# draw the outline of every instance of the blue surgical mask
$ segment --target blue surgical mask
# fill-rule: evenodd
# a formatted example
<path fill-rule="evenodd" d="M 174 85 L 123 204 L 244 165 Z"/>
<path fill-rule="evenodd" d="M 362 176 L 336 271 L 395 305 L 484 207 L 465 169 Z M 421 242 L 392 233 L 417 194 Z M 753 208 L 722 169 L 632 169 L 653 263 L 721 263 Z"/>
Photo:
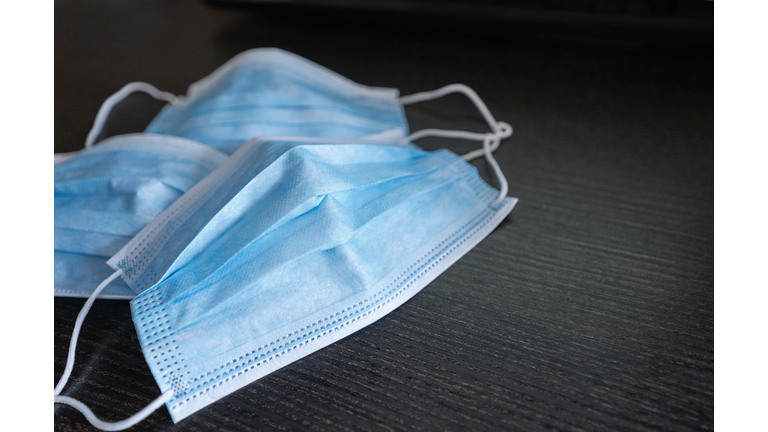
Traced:
<path fill-rule="evenodd" d="M 247 145 L 210 177 L 216 181 L 204 181 L 147 228 L 109 261 L 132 288 L 143 292 L 131 302 L 132 314 L 144 355 L 161 390 L 174 392 L 167 405 L 175 422 L 239 388 L 370 324 L 410 298 L 492 231 L 503 220 L 515 204 L 515 199 L 503 198 L 479 177 L 475 168 L 448 150 L 432 152 L 394 147 L 353 144 L 336 145 L 289 141 L 261 141 Z M 157 273 L 163 277 L 147 288 Z"/>
<path fill-rule="evenodd" d="M 189 144 L 189 160 L 182 143 L 192 141 L 173 138 L 191 138 L 231 153 L 242 143 L 255 136 L 268 135 L 362 137 L 365 142 L 412 146 L 409 141 L 401 139 L 407 131 L 407 125 L 396 89 L 374 88 L 360 85 L 296 55 L 277 49 L 255 49 L 238 55 L 209 76 L 191 86 L 187 97 L 179 97 L 142 82 L 130 83 L 105 101 L 97 115 L 83 151 L 55 155 L 55 162 L 60 163 L 92 148 L 114 106 L 130 94 L 139 91 L 169 103 L 147 129 L 146 140 L 139 134 L 130 135 L 128 139 L 133 142 L 145 141 L 177 143 L 156 146 L 156 153 L 165 147 L 180 149 L 168 157 L 162 158 L 146 152 L 140 157 L 152 161 L 130 160 L 132 154 L 126 152 L 122 164 L 104 164 L 99 180 L 105 181 L 113 175 L 131 175 L 119 171 L 121 166 L 131 166 L 139 172 L 163 164 L 168 166 L 174 155 L 191 164 L 202 155 L 210 165 L 211 160 L 222 161 L 224 156 L 216 150 L 204 151 L 198 143 Z M 74 229 L 56 231 L 55 270 L 55 296 L 89 296 L 96 284 L 111 273 L 104 262 L 153 217 L 179 196 L 168 189 L 163 196 L 143 196 L 141 215 L 130 214 L 131 209 L 121 209 L 123 215 L 100 219 L 102 224 L 119 224 L 119 220 L 131 218 L 130 226 L 122 225 L 121 236 L 101 234 L 99 225 L 94 227 L 97 232 L 89 233 Z M 118 202 L 119 197 L 110 198 L 103 194 L 88 197 L 88 192 L 76 192 L 79 208 L 68 202 L 67 212 L 56 210 L 57 226 L 84 220 L 87 211 L 97 211 L 111 200 Z M 76 187 L 84 187 L 88 173 L 104 155 L 96 154 L 56 170 L 83 177 Z M 119 279 L 101 294 L 99 298 L 131 298 L 135 295 Z M 210 170 L 195 172 L 188 180 L 200 180 Z M 94 161 L 83 172 L 77 172 L 85 161 Z M 114 161 L 124 156 L 111 155 L 109 160 Z M 105 148 L 113 148 L 111 141 Z M 65 202 L 57 196 L 56 202 Z"/>
<path fill-rule="evenodd" d="M 398 101 L 398 89 L 363 86 L 297 55 L 275 48 L 260 48 L 241 53 L 206 77 L 190 86 L 186 96 L 180 97 L 160 91 L 145 83 L 131 83 L 111 98 L 105 106 L 106 111 L 133 91 L 143 91 L 158 99 L 169 102 L 149 125 L 145 132 L 183 137 L 214 147 L 230 155 L 248 140 L 261 136 L 358 137 L 396 130 L 401 138 L 408 134 L 408 126 L 403 107 Z M 101 123 L 95 130 L 100 131 Z"/>
<path fill-rule="evenodd" d="M 225 155 L 215 149 L 181 138 L 147 134 L 131 134 L 112 138 L 73 157 L 58 157 L 66 160 L 56 164 L 54 168 L 54 296 L 88 297 L 99 283 L 113 272 L 105 262 L 152 220 L 194 185 L 213 171 L 226 159 Z M 100 294 L 100 298 L 132 298 L 136 295 L 123 281 L 117 280 Z"/>
<path fill-rule="evenodd" d="M 493 132 L 486 135 L 459 131 L 426 130 L 410 135 L 410 140 L 429 135 L 483 140 L 483 149 L 460 157 L 446 150 L 428 152 L 404 145 L 408 140 L 394 140 L 386 145 L 375 145 L 360 139 L 300 137 L 265 137 L 248 142 L 208 176 L 193 187 L 156 218 L 108 261 L 115 272 L 98 286 L 78 317 L 65 373 L 55 389 L 55 402 L 75 406 L 97 427 L 118 427 L 96 419 L 80 401 L 60 395 L 72 369 L 77 333 L 97 293 L 120 276 L 139 295 L 131 301 L 132 314 L 144 355 L 163 394 L 140 413 L 117 426 L 130 427 L 164 403 L 176 422 L 241 387 L 369 325 L 409 299 L 487 236 L 510 212 L 518 200 L 506 196 L 507 184 L 491 153 L 512 131 L 506 123 L 496 122 L 474 92 L 459 84 L 399 99 L 401 105 L 430 99 L 457 91 L 467 94 L 483 113 Z M 484 155 L 497 175 L 500 191 L 484 182 L 468 160 Z"/>

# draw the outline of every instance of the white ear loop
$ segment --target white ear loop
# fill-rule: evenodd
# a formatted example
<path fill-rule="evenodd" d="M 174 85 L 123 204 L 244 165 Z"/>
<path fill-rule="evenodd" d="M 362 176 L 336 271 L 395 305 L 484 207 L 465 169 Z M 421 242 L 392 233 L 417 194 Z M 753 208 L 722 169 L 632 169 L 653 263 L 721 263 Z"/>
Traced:
<path fill-rule="evenodd" d="M 173 397 L 173 390 L 169 390 L 156 399 L 136 414 L 124 420 L 116 422 L 106 422 L 96 417 L 94 413 L 83 403 L 73 398 L 66 396 L 54 396 L 54 403 L 60 403 L 69 405 L 81 412 L 92 425 L 100 430 L 111 431 L 117 431 L 126 429 L 136 424 L 150 415 L 169 400 Z"/>
<path fill-rule="evenodd" d="M 445 86 L 439 89 L 401 97 L 398 101 L 404 105 L 436 99 L 452 93 L 461 93 L 467 96 L 480 112 L 492 131 L 491 133 L 478 133 L 463 131 L 435 129 L 424 129 L 411 134 L 404 140 L 413 141 L 428 136 L 474 140 L 483 142 L 483 148 L 462 155 L 463 159 L 469 161 L 484 155 L 494 171 L 500 186 L 500 193 L 497 202 L 502 200 L 508 194 L 508 183 L 492 153 L 498 148 L 502 139 L 508 138 L 513 132 L 512 126 L 505 122 L 497 122 L 480 97 L 469 87 L 463 84 L 458 83 Z"/>
<path fill-rule="evenodd" d="M 117 92 L 104 101 L 98 112 L 93 125 L 87 137 L 85 144 L 85 148 L 89 148 L 93 145 L 100 134 L 109 115 L 114 106 L 131 94 L 135 92 L 143 92 L 148 94 L 158 100 L 162 100 L 171 103 L 176 103 L 179 99 L 175 94 L 158 90 L 156 87 L 144 82 L 133 82 L 126 85 Z"/>
<path fill-rule="evenodd" d="M 103 281 L 89 297 L 79 314 L 76 321 L 71 340 L 65 370 L 54 391 L 54 403 L 61 403 L 69 405 L 73 407 L 85 415 L 86 419 L 95 427 L 102 430 L 111 431 L 123 430 L 134 425 L 148 416 L 165 403 L 172 398 L 174 393 L 172 389 L 167 391 L 136 414 L 124 420 L 114 423 L 106 422 L 97 418 L 93 412 L 83 403 L 73 398 L 66 396 L 60 396 L 61 391 L 66 384 L 71 374 L 73 367 L 77 342 L 82 325 L 86 316 L 99 293 L 111 282 L 122 274 L 122 270 L 117 270 L 113 274 Z"/>

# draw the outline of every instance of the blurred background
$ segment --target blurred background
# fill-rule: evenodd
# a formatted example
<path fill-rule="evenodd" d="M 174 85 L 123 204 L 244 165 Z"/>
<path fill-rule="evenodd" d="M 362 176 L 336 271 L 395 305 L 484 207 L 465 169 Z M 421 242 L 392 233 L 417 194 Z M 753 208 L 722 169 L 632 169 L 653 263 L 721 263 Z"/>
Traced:
<path fill-rule="evenodd" d="M 474 80 L 484 98 L 507 93 L 516 96 L 515 105 L 524 110 L 534 107 L 520 106 L 528 92 L 520 90 L 540 85 L 534 98 L 547 102 L 557 89 L 569 86 L 569 97 L 552 100 L 557 110 L 594 96 L 592 84 L 603 90 L 623 79 L 679 81 L 680 85 L 698 85 L 713 80 L 711 61 L 714 37 L 714 2 L 699 0 L 481 0 L 207 0 L 181 4 L 145 1 L 115 2 L 107 7 L 87 1 L 60 0 L 55 3 L 56 153 L 79 147 L 91 124 L 75 120 L 84 112 L 95 114 L 106 95 L 95 91 L 109 81 L 113 90 L 132 80 L 143 80 L 182 95 L 188 85 L 208 74 L 236 54 L 249 48 L 274 46 L 294 52 L 364 84 L 400 88 L 403 94 L 435 88 L 447 83 Z M 117 109 L 102 138 L 112 133 L 141 131 L 157 111 L 138 108 L 126 119 L 119 116 L 133 104 L 147 102 L 138 94 Z"/>

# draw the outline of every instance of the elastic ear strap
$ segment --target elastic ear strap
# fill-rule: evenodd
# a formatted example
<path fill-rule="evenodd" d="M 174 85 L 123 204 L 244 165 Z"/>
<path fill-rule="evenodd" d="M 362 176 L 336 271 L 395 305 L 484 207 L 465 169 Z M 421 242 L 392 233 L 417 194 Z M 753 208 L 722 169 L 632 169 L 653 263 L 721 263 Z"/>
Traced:
<path fill-rule="evenodd" d="M 497 123 L 500 127 L 500 133 L 495 135 L 499 139 L 491 141 L 490 148 L 491 153 L 497 150 L 500 144 L 501 140 L 507 138 L 512 135 L 512 127 L 506 122 L 501 121 Z M 462 158 L 468 161 L 474 160 L 475 158 L 484 156 L 486 153 L 485 148 L 481 149 L 478 149 L 462 155 Z M 484 134 L 486 137 L 495 134 Z"/>
<path fill-rule="evenodd" d="M 170 103 L 174 103 L 178 100 L 177 96 L 171 93 L 158 90 L 156 87 L 144 82 L 133 82 L 126 85 L 117 92 L 105 100 L 98 112 L 94 122 L 93 126 L 88 135 L 84 146 L 88 148 L 92 146 L 100 134 L 107 119 L 113 107 L 134 92 L 143 92 L 148 94 L 158 100 L 162 100 Z"/>
<path fill-rule="evenodd" d="M 134 415 L 122 421 L 112 423 L 104 421 L 96 417 L 94 413 L 84 404 L 77 400 L 67 396 L 54 396 L 54 403 L 60 403 L 69 405 L 81 412 L 92 425 L 99 429 L 107 431 L 119 431 L 131 427 L 147 417 L 173 397 L 173 390 L 168 390 L 143 409 Z"/>
<path fill-rule="evenodd" d="M 499 133 L 497 122 L 484 103 L 474 90 L 464 84 L 458 83 L 448 85 L 436 90 L 418 93 L 401 97 L 398 101 L 404 105 L 425 101 L 437 99 L 452 93 L 461 93 L 468 97 L 473 103 L 486 121 L 493 132 Z"/>
<path fill-rule="evenodd" d="M 173 397 L 173 390 L 168 390 L 142 410 L 129 418 L 115 423 L 106 422 L 97 418 L 93 412 L 83 403 L 73 398 L 59 395 L 67 382 L 73 369 L 77 342 L 83 322 L 95 300 L 105 287 L 115 279 L 121 275 L 123 271 L 119 269 L 101 283 L 89 297 L 80 312 L 77 318 L 70 343 L 66 367 L 63 374 L 54 390 L 54 403 L 61 403 L 69 405 L 73 407 L 85 415 L 86 419 L 94 426 L 102 430 L 111 431 L 123 430 L 134 425 L 145 418 Z"/>
<path fill-rule="evenodd" d="M 508 191 L 508 183 L 493 155 L 494 151 L 498 148 L 502 139 L 512 136 L 512 126 L 505 122 L 497 122 L 484 103 L 472 89 L 463 84 L 452 84 L 436 90 L 418 93 L 400 98 L 400 103 L 405 105 L 439 98 L 451 93 L 461 93 L 467 96 L 479 110 L 491 129 L 493 133 L 478 133 L 465 131 L 432 129 L 424 129 L 411 134 L 405 139 L 412 141 L 428 136 L 433 136 L 449 138 L 459 138 L 483 142 L 483 148 L 462 155 L 463 159 L 469 161 L 481 156 L 485 156 L 494 171 L 499 183 L 500 194 L 497 202 L 503 200 Z"/>
<path fill-rule="evenodd" d="M 495 134 L 481 133 L 453 130 L 431 129 L 423 129 L 409 135 L 406 139 L 413 141 L 428 136 L 451 138 L 458 138 L 483 142 L 489 137 L 498 138 L 491 141 L 490 148 L 491 152 L 495 151 L 498 147 L 502 139 L 509 137 L 512 133 L 512 128 L 507 122 L 498 122 L 500 132 Z M 462 155 L 463 159 L 470 161 L 474 159 L 485 155 L 485 149 L 483 148 Z"/>
<path fill-rule="evenodd" d="M 486 159 L 493 169 L 499 183 L 499 187 L 500 191 L 497 203 L 501 201 L 507 196 L 508 190 L 508 183 L 492 153 L 491 146 L 491 141 L 495 140 L 495 144 L 496 148 L 501 139 L 495 138 L 487 138 L 483 143 L 483 148 Z"/>
<path fill-rule="evenodd" d="M 99 294 L 107 285 L 122 274 L 122 270 L 116 270 L 113 274 L 103 281 L 89 297 L 77 317 L 70 343 L 66 367 L 63 374 L 55 388 L 55 396 L 59 395 L 66 384 L 72 372 L 75 356 L 77 342 L 82 325 L 92 305 Z"/>

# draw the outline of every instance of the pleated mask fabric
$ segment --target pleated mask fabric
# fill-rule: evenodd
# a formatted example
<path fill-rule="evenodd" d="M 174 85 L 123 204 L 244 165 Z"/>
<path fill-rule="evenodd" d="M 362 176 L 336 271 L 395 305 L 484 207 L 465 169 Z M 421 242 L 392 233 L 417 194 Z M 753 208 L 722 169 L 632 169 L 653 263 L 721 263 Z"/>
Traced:
<path fill-rule="evenodd" d="M 398 103 L 399 90 L 391 88 L 371 87 L 359 84 L 302 57 L 276 48 L 258 48 L 241 53 L 206 77 L 190 86 L 186 95 L 165 106 L 144 132 L 180 136 L 212 146 L 230 155 L 246 141 L 261 136 L 359 137 L 391 130 L 399 131 L 401 138 L 408 134 L 408 126 L 402 105 Z"/>
<path fill-rule="evenodd" d="M 146 225 L 199 181 L 203 179 L 226 160 L 226 155 L 210 147 L 182 138 L 149 134 L 130 134 L 111 138 L 54 166 L 54 296 L 87 297 L 93 292 L 97 285 L 113 272 L 106 262 Z M 122 280 L 116 280 L 100 294 L 100 298 L 130 299 L 136 295 Z"/>
<path fill-rule="evenodd" d="M 166 404 L 175 422 L 248 383 L 325 346 L 377 320 L 410 298 L 491 232 L 513 208 L 517 199 L 504 197 L 481 179 L 473 166 L 446 149 L 435 152 L 392 146 L 261 140 L 243 146 L 227 162 L 161 214 L 108 262 L 139 294 L 130 305 L 144 355 L 162 392 L 174 392 Z"/>
<path fill-rule="evenodd" d="M 56 156 L 69 159 L 62 167 L 104 151 L 110 142 L 92 147 L 112 107 L 133 91 L 143 91 L 169 103 L 148 127 L 146 137 L 157 136 L 189 142 L 217 153 L 216 164 L 209 164 L 194 178 L 161 168 L 146 186 L 137 179 L 131 182 L 142 205 L 127 205 L 114 194 L 115 174 L 103 173 L 89 190 L 113 193 L 96 208 L 102 213 L 116 208 L 117 217 L 99 217 L 96 234 L 76 224 L 61 229 L 81 231 L 60 240 L 68 253 L 91 253 L 101 261 L 112 253 L 107 264 L 113 273 L 80 265 L 81 273 L 94 274 L 91 293 L 75 324 L 65 371 L 55 388 L 54 402 L 67 404 L 81 411 L 94 426 L 106 430 L 121 430 L 139 422 L 165 403 L 175 423 L 239 388 L 367 326 L 408 300 L 485 238 L 511 211 L 518 200 L 507 196 L 508 184 L 492 154 L 513 131 L 509 123 L 497 122 L 475 92 L 461 83 L 400 98 L 397 90 L 362 86 L 296 55 L 275 49 L 256 49 L 237 56 L 208 77 L 192 85 L 186 97 L 177 97 L 140 82 L 129 84 L 103 103 L 82 154 Z M 78 333 L 94 300 L 115 285 L 126 296 L 135 296 L 130 305 L 141 348 L 162 395 L 134 416 L 117 423 L 103 422 L 78 400 L 61 394 L 72 372 Z M 409 135 L 402 106 L 437 98 L 461 92 L 474 103 L 491 129 L 490 133 L 427 129 Z M 483 141 L 483 148 L 460 156 L 444 149 L 428 153 L 411 142 L 426 136 Z M 499 191 L 487 184 L 468 161 L 484 156 L 498 179 Z M 131 155 L 125 168 L 146 166 Z M 148 218 L 123 224 L 131 212 Z"/>

